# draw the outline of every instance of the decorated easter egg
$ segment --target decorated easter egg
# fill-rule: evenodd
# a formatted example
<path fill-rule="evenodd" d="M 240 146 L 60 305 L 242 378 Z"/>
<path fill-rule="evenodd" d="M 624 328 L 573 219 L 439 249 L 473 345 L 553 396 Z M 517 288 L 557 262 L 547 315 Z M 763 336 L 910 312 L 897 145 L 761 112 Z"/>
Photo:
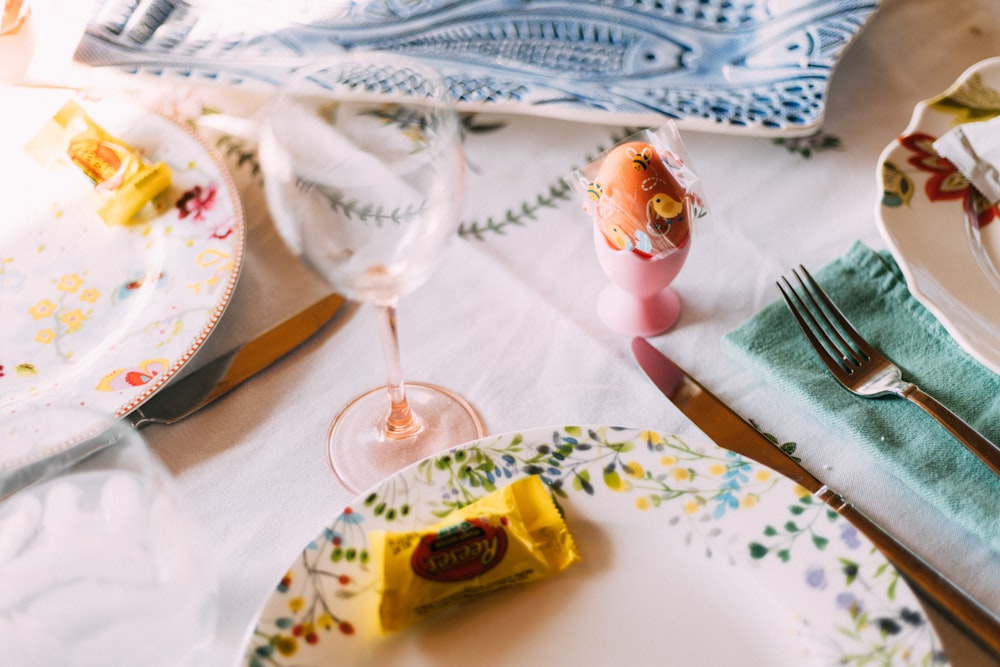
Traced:
<path fill-rule="evenodd" d="M 687 243 L 689 232 L 689 198 L 685 189 L 673 175 L 653 146 L 643 142 L 629 142 L 613 148 L 603 160 L 592 188 L 598 195 L 592 208 L 596 222 L 610 246 L 619 250 L 630 251 L 645 257 L 653 257 L 681 247 Z"/>

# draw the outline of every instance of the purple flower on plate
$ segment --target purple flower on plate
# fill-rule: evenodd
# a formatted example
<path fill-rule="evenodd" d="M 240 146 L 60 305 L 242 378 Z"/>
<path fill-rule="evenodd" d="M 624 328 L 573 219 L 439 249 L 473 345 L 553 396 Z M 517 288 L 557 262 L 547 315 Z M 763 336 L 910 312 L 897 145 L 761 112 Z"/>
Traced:
<path fill-rule="evenodd" d="M 857 549 L 861 545 L 857 528 L 852 525 L 842 521 L 840 528 L 840 535 L 841 539 L 848 548 L 853 549 Z"/>
<path fill-rule="evenodd" d="M 863 607 L 860 600 L 852 593 L 846 591 L 837 595 L 835 599 L 837 607 L 854 613 L 862 611 Z"/>
<path fill-rule="evenodd" d="M 827 581 L 825 571 L 822 567 L 816 566 L 806 569 L 806 575 L 805 579 L 808 586 L 818 590 L 824 590 L 827 585 Z"/>

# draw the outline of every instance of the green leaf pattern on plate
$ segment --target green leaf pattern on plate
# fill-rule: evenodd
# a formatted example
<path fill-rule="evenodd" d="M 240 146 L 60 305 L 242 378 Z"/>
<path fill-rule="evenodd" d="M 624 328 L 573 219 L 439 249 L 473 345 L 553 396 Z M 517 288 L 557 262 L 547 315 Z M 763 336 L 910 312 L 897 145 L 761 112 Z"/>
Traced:
<path fill-rule="evenodd" d="M 337 656 L 338 664 L 351 664 L 351 655 L 359 655 L 370 619 L 373 578 L 369 560 L 368 530 L 379 528 L 402 530 L 433 524 L 443 516 L 525 475 L 539 474 L 565 508 L 571 531 L 575 517 L 600 502 L 602 512 L 640 513 L 652 530 L 678 531 L 682 548 L 701 549 L 706 558 L 723 557 L 727 563 L 778 587 L 801 626 L 794 629 L 817 664 L 868 665 L 938 665 L 947 662 L 910 589 L 899 585 L 899 575 L 856 529 L 796 485 L 761 466 L 708 444 L 695 447 L 679 436 L 610 427 L 569 426 L 488 437 L 418 463 L 390 479 L 346 509 L 305 548 L 263 608 L 244 660 L 247 666 L 321 664 L 324 656 Z"/>

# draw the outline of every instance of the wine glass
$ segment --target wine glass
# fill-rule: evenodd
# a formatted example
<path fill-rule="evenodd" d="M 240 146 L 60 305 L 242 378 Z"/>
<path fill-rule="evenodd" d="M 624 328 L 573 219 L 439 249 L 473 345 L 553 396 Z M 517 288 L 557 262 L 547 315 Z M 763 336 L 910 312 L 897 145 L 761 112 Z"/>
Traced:
<path fill-rule="evenodd" d="M 80 406 L 51 405 L 0 416 L 0 560 L 0 641 L 3 664 L 99 667 L 116 664 L 158 667 L 209 664 L 218 615 L 218 563 L 207 536 L 177 482 L 137 431 L 125 422 Z"/>
<path fill-rule="evenodd" d="M 427 281 L 458 224 L 464 166 L 458 118 L 441 77 L 432 69 L 409 58 L 381 51 L 345 53 L 298 69 L 265 112 L 259 146 L 267 199 L 277 230 L 292 251 L 346 297 L 374 305 L 383 350 L 387 383 L 354 399 L 335 418 L 328 434 L 329 460 L 336 475 L 349 489 L 360 492 L 413 462 L 448 447 L 483 436 L 483 423 L 468 402 L 448 389 L 424 383 L 403 383 L 395 312 L 398 299 Z"/>

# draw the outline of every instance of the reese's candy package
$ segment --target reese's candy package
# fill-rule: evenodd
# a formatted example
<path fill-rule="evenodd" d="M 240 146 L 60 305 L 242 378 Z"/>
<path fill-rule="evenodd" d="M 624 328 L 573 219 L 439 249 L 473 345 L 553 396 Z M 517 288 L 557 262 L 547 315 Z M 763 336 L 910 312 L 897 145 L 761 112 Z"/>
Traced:
<path fill-rule="evenodd" d="M 26 147 L 27 151 L 44 166 L 67 159 L 88 177 L 102 200 L 97 212 L 107 224 L 123 224 L 128 222 L 139 210 L 170 185 L 171 175 L 169 167 L 163 163 L 150 164 L 125 142 L 111 135 L 90 118 L 82 107 L 71 99 L 48 121 Z"/>
<path fill-rule="evenodd" d="M 448 515 L 443 521 L 424 530 L 411 532 L 372 531 L 369 536 L 376 575 L 376 589 L 381 595 L 379 618 L 383 632 L 397 631 L 444 607 L 505 587 L 538 579 L 560 572 L 580 558 L 572 537 L 550 493 L 538 476 L 530 476 L 517 481 Z"/>

